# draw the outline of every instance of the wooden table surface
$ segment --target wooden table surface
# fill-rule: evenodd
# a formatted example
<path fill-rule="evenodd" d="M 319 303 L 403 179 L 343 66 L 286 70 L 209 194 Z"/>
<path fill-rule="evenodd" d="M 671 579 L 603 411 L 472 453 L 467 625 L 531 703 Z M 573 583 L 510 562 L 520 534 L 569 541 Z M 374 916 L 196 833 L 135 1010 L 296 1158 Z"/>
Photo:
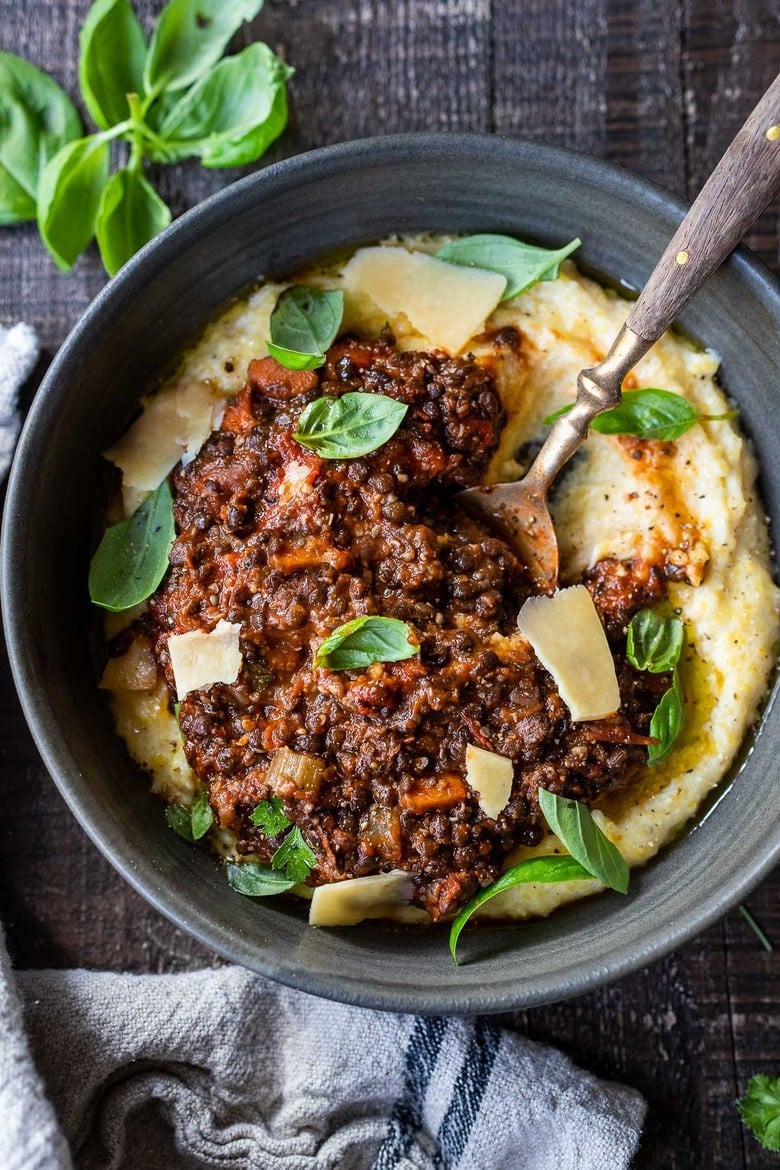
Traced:
<path fill-rule="evenodd" d="M 612 160 L 682 196 L 693 197 L 739 125 L 780 66 L 780 4 L 772 0 L 387 0 L 271 0 L 240 42 L 264 38 L 296 67 L 289 128 L 270 156 L 277 159 L 316 146 L 369 135 L 428 129 L 486 131 L 562 145 Z M 638 1166 L 660 1168 L 777 1168 L 778 1156 L 765 1153 L 739 1123 L 733 1101 L 756 1071 L 780 1073 L 780 882 L 776 873 L 748 902 L 779 948 L 766 955 L 736 911 L 679 951 L 637 975 L 574 1001 L 517 1014 L 504 1021 L 530 1037 L 559 1045 L 590 1070 L 641 1089 L 651 1106 Z M 41 764 L 25 726 L 3 657 L 0 681 L 0 913 L 15 963 L 21 967 L 81 965 L 112 970 L 179 971 L 219 961 L 168 923 L 126 886 L 74 822 Z M 0 231 L 0 322 L 27 319 L 39 330 L 45 350 L 26 400 L 69 330 L 105 281 L 94 249 L 65 277 L 56 271 L 31 225 Z M 75 96 L 78 31 L 89 0 L 0 0 L 1 45 L 51 72 Z M 237 172 L 207 171 L 188 163 L 159 173 L 160 190 L 177 214 L 232 180 Z M 764 215 L 749 241 L 767 263 L 779 267 L 777 208 Z M 135 5 L 147 20 L 160 5 L 146 0 Z"/>

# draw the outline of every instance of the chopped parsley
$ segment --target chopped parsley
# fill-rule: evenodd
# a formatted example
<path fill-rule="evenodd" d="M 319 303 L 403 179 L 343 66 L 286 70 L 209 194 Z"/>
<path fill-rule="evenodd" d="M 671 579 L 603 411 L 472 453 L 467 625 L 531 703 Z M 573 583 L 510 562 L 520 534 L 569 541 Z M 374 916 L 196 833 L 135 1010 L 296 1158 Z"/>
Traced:
<path fill-rule="evenodd" d="M 737 1103 L 741 1118 L 764 1148 L 773 1151 L 780 1151 L 780 1078 L 767 1075 L 755 1075 L 748 1081 L 746 1094 Z"/>
<path fill-rule="evenodd" d="M 284 812 L 281 800 L 275 795 L 268 800 L 260 801 L 253 811 L 250 818 L 266 838 L 273 838 L 284 832 L 286 834 L 271 859 L 272 870 L 282 871 L 288 879 L 295 883 L 305 882 L 316 863 L 316 855 L 307 843 L 299 827 L 293 824 Z"/>

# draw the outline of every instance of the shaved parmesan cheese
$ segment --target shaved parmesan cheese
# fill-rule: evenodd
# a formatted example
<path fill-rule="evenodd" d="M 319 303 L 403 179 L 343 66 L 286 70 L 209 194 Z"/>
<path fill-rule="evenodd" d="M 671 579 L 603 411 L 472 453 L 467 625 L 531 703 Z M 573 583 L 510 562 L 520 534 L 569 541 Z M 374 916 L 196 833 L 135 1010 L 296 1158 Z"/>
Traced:
<path fill-rule="evenodd" d="M 530 643 L 543 666 L 550 672 L 574 722 L 604 718 L 615 713 L 620 707 L 620 694 L 613 660 L 602 624 L 588 590 L 582 584 L 557 591 L 554 595 L 530 598 L 524 604 L 518 617 L 518 625 L 521 633 Z"/>
<path fill-rule="evenodd" d="M 511 760 L 495 753 L 468 743 L 466 750 L 466 778 L 471 788 L 477 793 L 479 806 L 487 816 L 496 820 L 506 806 L 510 798 L 514 776 L 514 767 Z"/>
<path fill-rule="evenodd" d="M 420 252 L 411 253 L 400 247 L 370 247 L 357 251 L 343 271 L 344 287 L 354 295 L 365 295 L 388 317 L 392 326 L 398 327 L 398 317 L 406 318 L 415 330 L 424 336 L 433 348 L 440 348 L 452 354 L 458 353 L 476 332 L 481 331 L 486 319 L 498 304 L 506 286 L 506 279 L 502 275 L 473 268 L 459 267 Z"/>
<path fill-rule="evenodd" d="M 217 683 L 233 683 L 237 680 L 243 661 L 239 645 L 240 625 L 227 622 L 222 618 L 212 632 L 194 631 L 179 635 L 172 635 L 168 641 L 168 646 L 178 699 L 182 700 L 189 692 L 208 688 Z"/>
<path fill-rule="evenodd" d="M 208 383 L 192 380 L 167 387 L 148 400 L 140 416 L 120 440 L 105 452 L 105 457 L 122 470 L 126 513 L 135 510 L 141 493 L 155 490 L 180 460 L 192 461 L 216 424 L 215 419 L 224 408 L 224 404 Z"/>
<path fill-rule="evenodd" d="M 394 870 L 388 873 L 355 878 L 318 887 L 314 889 L 310 907 L 309 924 L 317 926 L 345 926 L 354 925 L 367 918 L 380 918 L 410 902 L 413 890 L 412 875 L 403 871 Z"/>

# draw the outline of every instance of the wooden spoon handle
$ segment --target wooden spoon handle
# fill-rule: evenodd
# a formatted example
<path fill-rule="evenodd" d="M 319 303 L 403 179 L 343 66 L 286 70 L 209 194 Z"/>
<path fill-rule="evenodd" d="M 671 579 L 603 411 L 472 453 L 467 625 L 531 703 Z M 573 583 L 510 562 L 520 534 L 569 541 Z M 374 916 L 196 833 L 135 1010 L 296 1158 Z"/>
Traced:
<path fill-rule="evenodd" d="M 690 209 L 643 289 L 627 320 L 627 325 L 632 331 L 650 342 L 657 340 L 716 268 L 724 261 L 780 187 L 780 79 L 778 75 L 731 143 Z"/>

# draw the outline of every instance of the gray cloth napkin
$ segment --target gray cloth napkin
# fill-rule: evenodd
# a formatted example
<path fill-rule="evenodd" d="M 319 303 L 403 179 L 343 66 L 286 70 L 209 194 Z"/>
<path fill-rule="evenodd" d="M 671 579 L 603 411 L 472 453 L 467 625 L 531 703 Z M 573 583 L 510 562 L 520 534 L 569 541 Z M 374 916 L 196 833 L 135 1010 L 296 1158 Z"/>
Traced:
<path fill-rule="evenodd" d="M 0 930 L 0 1170 L 229 1170 L 619 1170 L 627 1169 L 639 1140 L 646 1106 L 639 1093 L 598 1079 L 574 1066 L 562 1053 L 501 1030 L 487 1020 L 438 1019 L 389 1014 L 347 1007 L 281 987 L 234 966 L 177 975 L 134 976 L 70 970 L 12 973 Z M 0 476 L 18 431 L 15 403 L 19 385 L 30 374 L 38 353 L 36 336 L 25 325 L 0 331 Z"/>

